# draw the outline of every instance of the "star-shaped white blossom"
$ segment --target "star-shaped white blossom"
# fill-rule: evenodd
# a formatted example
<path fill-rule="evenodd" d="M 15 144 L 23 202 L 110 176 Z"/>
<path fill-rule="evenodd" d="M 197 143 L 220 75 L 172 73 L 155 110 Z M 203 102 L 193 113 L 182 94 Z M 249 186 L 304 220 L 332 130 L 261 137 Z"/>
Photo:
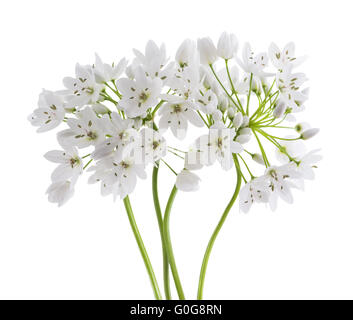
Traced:
<path fill-rule="evenodd" d="M 133 80 L 126 78 L 122 78 L 117 81 L 117 85 L 122 95 L 122 99 L 119 103 L 119 105 L 126 113 L 128 117 L 132 118 L 140 116 L 144 114 L 148 109 L 157 105 L 159 96 L 160 96 L 162 88 L 162 81 L 158 78 L 153 78 L 147 77 L 145 73 L 141 67 L 136 69 L 135 79 Z"/>
<path fill-rule="evenodd" d="M 45 132 L 53 129 L 60 125 L 64 119 L 65 115 L 64 102 L 63 97 L 59 95 L 49 91 L 44 90 L 40 95 L 38 103 L 38 107 L 28 118 L 32 125 L 39 127 L 36 132 Z"/>
<path fill-rule="evenodd" d="M 233 166 L 233 154 L 242 152 L 243 148 L 241 144 L 235 141 L 234 142 L 235 135 L 235 131 L 224 126 L 223 122 L 218 122 L 211 126 L 208 135 L 204 135 L 200 137 L 196 140 L 195 145 L 196 152 L 200 152 L 200 160 L 203 165 L 212 165 L 217 160 L 219 161 L 223 169 L 228 170 Z"/>
<path fill-rule="evenodd" d="M 60 164 L 53 172 L 51 176 L 53 182 L 64 181 L 68 180 L 72 178 L 76 180 L 78 176 L 82 173 L 82 161 L 78 154 L 77 149 L 73 147 L 65 147 L 64 150 L 53 150 L 48 152 L 43 156 L 48 160 L 52 162 Z"/>
<path fill-rule="evenodd" d="M 296 58 L 295 53 L 295 46 L 293 42 L 289 42 L 281 51 L 279 48 L 275 43 L 271 43 L 270 47 L 269 48 L 269 57 L 274 66 L 281 72 L 286 68 L 289 66 L 290 67 L 296 67 L 302 63 L 305 59 L 305 57 Z"/>
<path fill-rule="evenodd" d="M 77 118 L 68 118 L 67 123 L 70 128 L 65 130 L 58 133 L 58 138 L 59 142 L 63 145 L 70 146 L 76 146 L 81 149 L 90 145 L 95 145 L 99 143 L 105 139 L 107 126 L 106 125 L 107 119 L 98 118 L 90 106 L 76 113 Z"/>
<path fill-rule="evenodd" d="M 202 127 L 203 123 L 201 119 L 197 113 L 190 104 L 186 103 L 184 99 L 177 98 L 173 102 L 169 102 L 162 106 L 159 110 L 159 115 L 161 116 L 159 124 L 159 127 L 161 130 L 170 128 L 175 137 L 181 139 L 185 138 L 189 122 L 198 127 Z"/>
<path fill-rule="evenodd" d="M 105 86 L 96 82 L 95 76 L 91 66 L 82 66 L 78 63 L 76 66 L 76 78 L 70 77 L 65 77 L 63 80 L 64 86 L 68 89 L 63 93 L 67 93 L 66 94 L 67 105 L 73 108 L 77 107 L 81 107 L 87 104 L 95 103 L 102 100 L 101 93 Z"/>
<path fill-rule="evenodd" d="M 245 213 L 249 212 L 251 206 L 255 203 L 268 203 L 270 195 L 270 190 L 269 186 L 268 181 L 263 175 L 262 177 L 256 178 L 250 181 L 244 185 L 239 194 L 239 202 L 240 210 Z"/>

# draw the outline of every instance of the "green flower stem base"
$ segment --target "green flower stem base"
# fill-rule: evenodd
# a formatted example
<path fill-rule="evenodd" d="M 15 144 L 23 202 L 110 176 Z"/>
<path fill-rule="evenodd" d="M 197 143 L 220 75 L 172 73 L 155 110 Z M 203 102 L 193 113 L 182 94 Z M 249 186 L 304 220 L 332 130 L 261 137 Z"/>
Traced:
<path fill-rule="evenodd" d="M 239 167 L 238 159 L 234 155 L 234 160 L 237 172 L 237 182 L 236 187 L 234 193 L 225 210 L 216 228 L 213 233 L 206 250 L 203 261 L 200 274 L 198 290 L 197 299 L 202 301 L 203 297 L 204 284 L 209 258 L 216 239 L 230 211 L 236 200 L 240 190 L 242 176 Z"/>
<path fill-rule="evenodd" d="M 130 197 L 126 196 L 123 201 L 125 206 L 126 211 L 128 216 L 131 227 L 133 232 L 140 251 L 142 257 L 144 262 L 151 282 L 155 297 L 158 300 L 162 300 L 162 296 L 155 276 L 152 265 L 149 258 L 145 247 L 139 231 L 134 217 L 129 198 Z"/>
<path fill-rule="evenodd" d="M 158 191 L 158 182 L 159 162 L 153 167 L 152 182 L 152 189 L 154 204 L 158 222 L 160 233 L 162 246 L 163 256 L 163 269 L 164 287 L 165 295 L 167 300 L 172 300 L 170 288 L 169 265 L 167 253 L 165 243 L 163 229 L 163 219 L 159 200 Z"/>
<path fill-rule="evenodd" d="M 169 263 L 171 268 L 177 292 L 180 300 L 185 300 L 185 298 L 180 279 L 177 269 L 171 242 L 169 228 L 169 222 L 171 209 L 177 192 L 177 190 L 176 186 L 174 186 L 169 197 L 165 212 L 164 219 L 164 224 L 163 229 L 164 235 L 164 239 L 166 247 L 168 258 Z"/>

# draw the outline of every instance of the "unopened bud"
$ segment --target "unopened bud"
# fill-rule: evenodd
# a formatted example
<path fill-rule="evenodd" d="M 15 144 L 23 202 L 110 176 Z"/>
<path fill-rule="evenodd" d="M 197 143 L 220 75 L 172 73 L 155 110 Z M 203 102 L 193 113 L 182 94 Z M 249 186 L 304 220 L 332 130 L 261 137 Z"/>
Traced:
<path fill-rule="evenodd" d="M 304 122 L 303 123 L 299 123 L 295 126 L 295 130 L 300 133 L 310 128 L 310 125 L 308 123 Z"/>
<path fill-rule="evenodd" d="M 240 144 L 244 144 L 250 141 L 250 140 L 252 136 L 247 134 L 241 134 L 243 135 L 239 135 L 236 139 L 236 141 L 240 143 Z"/>
<path fill-rule="evenodd" d="M 248 127 L 249 123 L 249 117 L 248 116 L 244 116 L 243 118 L 243 122 L 241 126 L 244 127 Z"/>
<path fill-rule="evenodd" d="M 280 118 L 284 115 L 286 108 L 286 107 L 285 103 L 281 101 L 281 102 L 278 103 L 275 108 L 273 112 L 274 117 L 276 118 Z"/>
<path fill-rule="evenodd" d="M 218 99 L 218 108 L 223 114 L 228 108 L 229 102 L 228 98 L 224 96 L 220 96 Z"/>
<path fill-rule="evenodd" d="M 263 159 L 262 155 L 261 155 L 257 153 L 256 153 L 252 155 L 252 159 L 259 164 L 264 165 L 265 165 L 264 159 Z"/>
<path fill-rule="evenodd" d="M 235 110 L 233 108 L 229 108 L 227 112 L 229 119 L 233 120 L 231 119 L 233 119 L 235 114 Z"/>
<path fill-rule="evenodd" d="M 233 121 L 234 126 L 236 130 L 242 125 L 243 121 L 243 115 L 239 112 L 235 114 Z"/>
<path fill-rule="evenodd" d="M 319 129 L 317 128 L 310 128 L 312 129 L 305 130 L 301 135 L 301 139 L 306 140 L 307 140 L 315 136 L 319 131 Z"/>
<path fill-rule="evenodd" d="M 252 132 L 250 128 L 241 128 L 243 129 L 239 130 L 239 135 L 251 135 Z"/>

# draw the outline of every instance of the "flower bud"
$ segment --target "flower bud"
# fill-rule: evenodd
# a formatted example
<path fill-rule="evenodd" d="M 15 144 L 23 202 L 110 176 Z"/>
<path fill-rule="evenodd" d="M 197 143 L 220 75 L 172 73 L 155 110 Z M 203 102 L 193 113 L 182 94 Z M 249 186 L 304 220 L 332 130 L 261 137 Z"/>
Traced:
<path fill-rule="evenodd" d="M 307 140 L 315 136 L 319 131 L 319 129 L 317 128 L 310 128 L 312 129 L 308 129 L 304 131 L 301 135 L 301 139 L 306 140 Z"/>
<path fill-rule="evenodd" d="M 196 47 L 195 42 L 189 39 L 185 39 L 178 49 L 176 53 L 175 59 L 182 68 L 183 68 L 188 65 L 193 58 L 196 50 Z"/>
<path fill-rule="evenodd" d="M 237 51 L 238 47 L 238 41 L 235 35 L 233 34 L 229 34 L 225 32 L 223 32 L 220 37 L 218 43 L 217 48 L 217 52 L 220 57 L 225 59 L 229 59 L 233 58 Z"/>
<path fill-rule="evenodd" d="M 299 123 L 295 126 L 295 130 L 300 133 L 310 128 L 310 125 L 308 123 L 304 122 L 303 123 Z"/>
<path fill-rule="evenodd" d="M 250 141 L 250 140 L 252 136 L 247 134 L 241 134 L 243 135 L 239 135 L 236 139 L 236 141 L 240 143 L 240 144 L 244 144 Z"/>
<path fill-rule="evenodd" d="M 247 128 L 243 128 L 239 130 L 239 135 L 250 135 L 252 134 L 252 130 L 250 128 L 246 127 Z"/>
<path fill-rule="evenodd" d="M 264 159 L 263 159 L 262 155 L 261 155 L 257 153 L 256 153 L 252 155 L 252 159 L 256 162 L 261 165 L 265 165 Z"/>
<path fill-rule="evenodd" d="M 286 108 L 286 106 L 284 102 L 280 101 L 276 106 L 273 112 L 273 116 L 276 118 L 282 118 L 283 114 L 284 115 Z"/>
<path fill-rule="evenodd" d="M 249 117 L 248 116 L 244 116 L 243 118 L 243 122 L 241 126 L 242 127 L 248 127 L 249 123 Z"/>
<path fill-rule="evenodd" d="M 234 118 L 235 112 L 234 108 L 229 108 L 227 112 L 228 118 L 231 120 Z"/>
<path fill-rule="evenodd" d="M 179 190 L 187 192 L 194 191 L 198 191 L 199 187 L 200 178 L 195 174 L 186 169 L 183 169 L 178 175 L 176 181 L 176 186 Z"/>
<path fill-rule="evenodd" d="M 237 112 L 237 113 L 234 117 L 233 122 L 235 129 L 238 130 L 242 124 L 243 122 L 243 114 L 242 116 L 241 112 Z"/>
<path fill-rule="evenodd" d="M 229 105 L 229 101 L 227 97 L 223 95 L 222 95 L 218 97 L 218 109 L 223 113 L 227 110 Z"/>
<path fill-rule="evenodd" d="M 212 41 L 209 37 L 204 38 L 198 39 L 197 44 L 198 49 L 200 53 L 200 62 L 203 64 L 208 65 L 212 64 L 216 61 L 218 57 L 217 54 L 217 50 Z"/>
<path fill-rule="evenodd" d="M 110 112 L 110 109 L 109 109 L 105 106 L 103 104 L 97 103 L 92 105 L 92 109 L 98 114 L 102 114 L 100 115 L 106 114 Z"/>

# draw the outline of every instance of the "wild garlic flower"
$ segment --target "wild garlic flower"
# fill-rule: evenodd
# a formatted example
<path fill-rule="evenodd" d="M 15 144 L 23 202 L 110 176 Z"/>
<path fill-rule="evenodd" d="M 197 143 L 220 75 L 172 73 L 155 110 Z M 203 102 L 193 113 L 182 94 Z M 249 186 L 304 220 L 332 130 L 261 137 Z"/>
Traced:
<path fill-rule="evenodd" d="M 117 64 L 105 63 L 97 54 L 93 65 L 76 64 L 75 77 L 64 77 L 65 89 L 60 91 L 43 91 L 40 95 L 38 107 L 29 117 L 29 121 L 41 132 L 60 127 L 57 138 L 63 150 L 50 151 L 44 156 L 49 160 L 59 164 L 52 174 L 52 183 L 47 192 L 50 201 L 61 205 L 72 197 L 77 179 L 86 171 L 91 172 L 89 183 L 100 182 L 102 195 L 110 194 L 123 199 L 133 192 L 139 179 L 146 179 L 148 167 L 155 168 L 165 164 L 176 176 L 176 188 L 186 192 L 199 190 L 200 180 L 195 171 L 218 162 L 224 170 L 230 170 L 234 165 L 243 184 L 239 202 L 241 211 L 248 212 L 254 203 L 267 203 L 272 209 L 276 209 L 279 198 L 291 204 L 293 200 L 293 189 L 302 188 L 305 180 L 313 178 L 317 163 L 321 158 L 317 149 L 307 152 L 305 145 L 307 140 L 313 138 L 319 131 L 301 119 L 296 123 L 291 122 L 304 111 L 309 97 L 306 74 L 296 70 L 305 59 L 296 55 L 294 43 L 286 44 L 282 50 L 272 42 L 267 52 L 255 53 L 248 42 L 241 49 L 235 34 L 223 33 L 216 44 L 209 37 L 201 38 L 196 41 L 186 39 L 177 50 L 174 60 L 170 59 L 164 44 L 159 45 L 149 40 L 143 52 L 134 48 L 131 62 L 122 57 Z M 192 145 L 183 147 L 170 144 L 170 133 L 180 140 L 189 137 L 189 127 L 195 127 L 201 133 Z M 174 156 L 180 164 L 176 170 L 166 162 L 167 155 Z M 276 157 L 270 158 L 273 150 Z"/>

